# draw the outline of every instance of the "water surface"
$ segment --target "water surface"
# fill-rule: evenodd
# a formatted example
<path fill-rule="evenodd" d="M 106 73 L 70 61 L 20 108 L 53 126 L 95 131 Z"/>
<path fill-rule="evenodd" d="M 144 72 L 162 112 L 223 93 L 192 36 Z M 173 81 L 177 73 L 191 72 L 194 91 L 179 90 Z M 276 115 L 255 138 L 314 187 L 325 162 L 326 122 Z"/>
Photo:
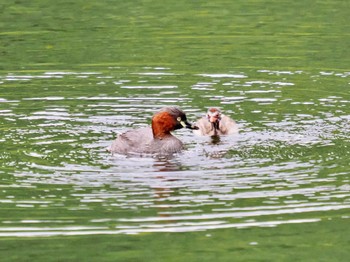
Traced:
<path fill-rule="evenodd" d="M 350 200 L 349 166 L 350 148 L 348 135 L 350 130 L 349 53 L 348 49 L 349 31 L 346 3 L 341 1 L 328 1 L 311 6 L 309 2 L 289 3 L 254 1 L 232 3 L 223 1 L 213 3 L 177 1 L 175 5 L 166 2 L 140 1 L 117 3 L 113 1 L 64 3 L 61 7 L 39 1 L 33 2 L 2 3 L 1 33 L 0 110 L 0 238 L 3 255 L 9 261 L 19 261 L 31 256 L 37 260 L 100 261 L 195 261 L 230 260 L 234 256 L 243 261 L 274 260 L 347 261 L 348 231 Z M 178 105 L 192 122 L 203 116 L 209 106 L 217 106 L 239 123 L 240 134 L 215 141 L 208 137 L 196 137 L 188 130 L 179 130 L 173 133 L 186 144 L 186 151 L 171 158 L 129 157 L 108 154 L 106 150 L 118 133 L 149 124 L 153 113 L 162 107 Z"/>

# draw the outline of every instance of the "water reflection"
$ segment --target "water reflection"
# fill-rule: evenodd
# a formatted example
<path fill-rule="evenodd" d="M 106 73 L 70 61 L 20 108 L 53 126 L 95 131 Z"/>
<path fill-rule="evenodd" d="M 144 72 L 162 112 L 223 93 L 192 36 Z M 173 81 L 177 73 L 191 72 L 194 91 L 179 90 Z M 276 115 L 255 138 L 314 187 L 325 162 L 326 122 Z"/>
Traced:
<path fill-rule="evenodd" d="M 165 172 L 176 171 L 180 171 L 182 167 L 180 161 L 177 161 L 179 160 L 175 158 L 171 159 L 164 157 L 157 157 L 154 162 L 153 166 L 156 172 Z"/>
<path fill-rule="evenodd" d="M 35 74 L 7 74 L 0 77 L 2 91 L 0 101 L 1 147 L 6 149 L 0 156 L 2 160 L 0 204 L 14 213 L 0 220 L 0 236 L 40 236 L 106 234 L 133 234 L 145 232 L 187 232 L 212 229 L 269 226 L 294 223 L 311 223 L 336 216 L 349 209 L 348 171 L 349 147 L 348 134 L 350 130 L 348 105 L 350 100 L 349 95 L 340 88 L 330 92 L 327 87 L 314 94 L 318 79 L 328 80 L 347 85 L 348 72 L 322 72 L 314 74 L 298 70 L 294 71 L 259 70 L 255 72 L 224 72 L 220 74 L 205 73 L 186 76 L 186 83 L 177 80 L 184 76 L 168 67 L 142 68 L 128 74 L 121 68 L 89 72 L 46 72 Z M 174 134 L 182 138 L 187 147 L 183 153 L 167 158 L 111 156 L 105 150 L 117 134 L 131 128 L 148 125 L 153 112 L 161 107 L 178 104 L 192 120 L 201 116 L 208 105 L 220 105 L 240 123 L 241 132 L 238 136 L 201 138 L 181 130 Z M 20 86 L 12 86 L 23 81 L 31 85 L 31 92 L 23 92 Z M 305 82 L 311 87 L 309 92 L 304 86 Z M 57 92 L 57 85 L 62 93 Z M 23 210 L 27 215 L 23 218 Z"/>
<path fill-rule="evenodd" d="M 212 136 L 211 137 L 211 143 L 214 145 L 219 144 L 221 141 L 220 136 L 216 135 Z"/>

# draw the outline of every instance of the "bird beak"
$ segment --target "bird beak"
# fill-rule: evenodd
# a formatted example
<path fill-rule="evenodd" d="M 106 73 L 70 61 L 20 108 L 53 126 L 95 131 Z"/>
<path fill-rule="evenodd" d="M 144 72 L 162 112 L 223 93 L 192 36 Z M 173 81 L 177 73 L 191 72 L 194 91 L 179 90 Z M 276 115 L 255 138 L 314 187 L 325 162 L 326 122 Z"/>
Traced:
<path fill-rule="evenodd" d="M 214 123 L 221 120 L 221 117 L 218 115 L 213 115 L 215 116 L 210 116 L 208 117 L 209 121 L 209 122 Z"/>
<path fill-rule="evenodd" d="M 191 129 L 194 130 L 198 130 L 199 128 L 193 124 L 191 124 L 186 121 L 187 122 L 183 121 L 180 121 L 180 124 L 185 128 Z"/>

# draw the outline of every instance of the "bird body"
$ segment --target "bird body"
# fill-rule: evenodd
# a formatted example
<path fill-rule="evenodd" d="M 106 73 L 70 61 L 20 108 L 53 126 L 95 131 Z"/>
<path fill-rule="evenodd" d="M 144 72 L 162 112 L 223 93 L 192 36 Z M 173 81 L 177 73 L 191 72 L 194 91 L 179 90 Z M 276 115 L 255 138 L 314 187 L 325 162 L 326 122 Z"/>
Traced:
<path fill-rule="evenodd" d="M 113 153 L 126 154 L 160 154 L 160 155 L 177 153 L 181 151 L 184 147 L 183 143 L 177 138 L 170 133 L 173 131 L 182 128 L 196 129 L 197 127 L 188 123 L 185 113 L 176 107 L 165 107 L 155 114 L 152 118 L 152 126 L 131 130 L 119 135 L 109 148 L 109 151 Z"/>

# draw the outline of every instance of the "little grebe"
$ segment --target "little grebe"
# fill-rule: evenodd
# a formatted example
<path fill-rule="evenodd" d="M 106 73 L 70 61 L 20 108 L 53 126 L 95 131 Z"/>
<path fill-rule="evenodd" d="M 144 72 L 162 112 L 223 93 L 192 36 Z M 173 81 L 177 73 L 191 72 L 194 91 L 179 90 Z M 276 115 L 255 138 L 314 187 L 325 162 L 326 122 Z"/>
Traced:
<path fill-rule="evenodd" d="M 109 148 L 108 150 L 113 153 L 126 154 L 153 154 L 166 155 L 180 152 L 184 147 L 181 141 L 170 133 L 172 131 L 183 128 L 183 127 L 195 130 L 197 127 L 188 123 L 185 113 L 176 107 L 164 107 L 152 117 L 152 126 L 131 130 L 119 135 Z"/>
<path fill-rule="evenodd" d="M 194 130 L 193 132 L 198 135 L 205 136 L 211 136 L 228 135 L 237 134 L 238 132 L 238 126 L 234 120 L 227 116 L 221 113 L 221 111 L 217 108 L 209 108 L 207 115 L 203 117 L 196 122 L 196 126 L 198 127 L 198 130 Z"/>

